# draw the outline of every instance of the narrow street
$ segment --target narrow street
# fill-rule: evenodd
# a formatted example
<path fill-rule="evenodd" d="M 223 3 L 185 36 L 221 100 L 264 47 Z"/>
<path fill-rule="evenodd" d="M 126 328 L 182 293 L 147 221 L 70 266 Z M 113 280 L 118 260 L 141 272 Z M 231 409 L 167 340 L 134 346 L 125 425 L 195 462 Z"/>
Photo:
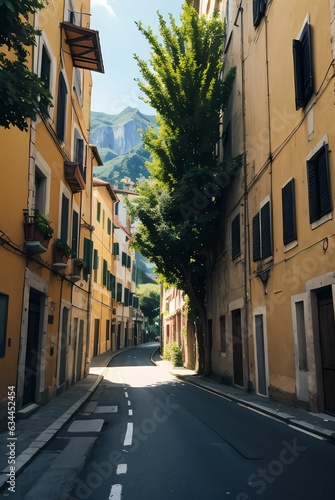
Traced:
<path fill-rule="evenodd" d="M 150 356 L 158 348 L 156 343 L 125 351 L 114 357 L 106 371 L 102 382 L 91 398 L 76 416 L 17 478 L 16 498 L 27 500 L 39 498 L 61 499 L 128 500 L 184 499 L 189 498 L 202 500 L 227 498 L 238 500 L 262 498 L 272 500 L 309 500 L 335 498 L 335 488 L 333 478 L 333 465 L 335 461 L 335 446 L 325 440 L 293 429 L 282 423 L 197 387 L 179 380 L 162 368 L 151 363 Z"/>

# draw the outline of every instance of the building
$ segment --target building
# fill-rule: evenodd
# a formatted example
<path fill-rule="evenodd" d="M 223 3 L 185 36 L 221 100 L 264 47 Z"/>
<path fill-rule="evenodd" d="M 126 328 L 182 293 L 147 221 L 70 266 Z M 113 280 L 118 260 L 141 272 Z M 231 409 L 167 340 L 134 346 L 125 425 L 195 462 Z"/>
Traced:
<path fill-rule="evenodd" d="M 229 105 L 223 116 L 223 129 L 220 147 L 223 158 L 243 154 L 242 170 L 231 177 L 224 201 L 221 232 L 215 265 L 208 281 L 208 316 L 213 338 L 212 360 L 213 370 L 235 384 L 277 400 L 300 405 L 315 411 L 335 412 L 335 326 L 334 322 L 335 276 L 333 203 L 335 199 L 335 187 L 333 146 L 335 138 L 333 94 L 335 14 L 335 1 L 298 0 L 280 2 L 261 0 L 228 0 L 223 2 L 199 1 L 199 12 L 208 14 L 217 6 L 226 18 L 227 33 L 224 50 L 225 72 L 232 66 L 237 66 L 237 75 Z"/>
<path fill-rule="evenodd" d="M 0 382 L 0 418 L 2 422 L 7 408 L 7 387 L 16 387 L 17 410 L 45 403 L 86 374 L 89 366 L 90 305 L 91 299 L 92 217 L 91 208 L 92 176 L 93 166 L 101 162 L 97 150 L 89 144 L 90 100 L 92 83 L 91 71 L 104 72 L 98 31 L 90 29 L 90 0 L 57 0 L 46 5 L 45 9 L 31 16 L 31 22 L 42 31 L 29 59 L 32 70 L 45 80 L 53 97 L 53 106 L 45 109 L 35 122 L 30 123 L 28 132 L 21 132 L 15 129 L 0 130 L 0 140 L 3 147 L 3 160 L 8 169 L 2 169 L 0 176 L 3 192 L 1 199 L 0 252 L 2 265 L 0 271 L 0 371 L 2 375 Z"/>

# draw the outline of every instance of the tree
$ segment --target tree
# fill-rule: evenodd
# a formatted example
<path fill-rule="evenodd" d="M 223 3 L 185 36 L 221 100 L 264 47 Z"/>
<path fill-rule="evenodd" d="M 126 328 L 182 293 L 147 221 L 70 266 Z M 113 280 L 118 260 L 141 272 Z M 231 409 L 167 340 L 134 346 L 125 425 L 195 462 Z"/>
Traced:
<path fill-rule="evenodd" d="M 149 320 L 149 324 L 153 324 L 157 317 L 159 318 L 160 312 L 160 284 L 151 284 L 143 284 L 138 286 L 136 290 L 136 294 L 139 298 L 139 302 L 140 308 L 144 315 Z"/>
<path fill-rule="evenodd" d="M 140 22 L 137 26 L 151 46 L 151 55 L 149 64 L 134 55 L 145 82 L 137 81 L 144 95 L 143 100 L 151 105 L 158 113 L 159 130 L 151 129 L 143 135 L 143 142 L 151 154 L 152 161 L 146 165 L 152 177 L 139 186 L 139 196 L 135 202 L 134 212 L 141 222 L 135 235 L 135 242 L 140 252 L 155 263 L 158 274 L 168 283 L 186 291 L 197 317 L 197 335 L 200 373 L 210 373 L 210 342 L 206 342 L 205 280 L 207 269 L 206 255 L 215 238 L 220 214 L 220 201 L 229 171 L 240 167 L 240 161 L 233 161 L 228 165 L 219 164 L 215 150 L 219 139 L 220 113 L 226 105 L 236 70 L 231 70 L 224 81 L 219 77 L 223 69 L 222 56 L 224 37 L 224 26 L 217 11 L 210 19 L 199 15 L 192 6 L 185 2 L 182 8 L 181 25 L 177 26 L 175 19 L 170 15 L 170 26 L 158 12 L 160 39 L 149 28 L 145 29 Z"/>
<path fill-rule="evenodd" d="M 0 53 L 0 126 L 8 128 L 12 125 L 23 131 L 28 129 L 28 119 L 36 120 L 36 114 L 51 104 L 51 96 L 48 89 L 35 73 L 31 72 L 27 66 L 29 52 L 29 48 L 36 44 L 36 36 L 40 35 L 40 31 L 35 29 L 28 21 L 28 16 L 37 10 L 43 8 L 44 4 L 42 0 L 0 0 L 0 45 L 2 49 Z"/>

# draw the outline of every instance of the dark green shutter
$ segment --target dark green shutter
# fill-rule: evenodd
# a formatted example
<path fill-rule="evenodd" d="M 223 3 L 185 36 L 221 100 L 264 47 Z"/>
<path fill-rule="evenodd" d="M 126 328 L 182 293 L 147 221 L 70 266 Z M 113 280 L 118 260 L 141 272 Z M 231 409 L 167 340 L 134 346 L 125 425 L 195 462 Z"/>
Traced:
<path fill-rule="evenodd" d="M 115 256 L 119 256 L 119 243 L 114 243 L 113 246 L 113 253 Z"/>
<path fill-rule="evenodd" d="M 262 260 L 272 255 L 272 249 L 271 226 L 271 219 L 270 206 L 270 202 L 267 202 L 261 209 L 261 254 Z"/>
<path fill-rule="evenodd" d="M 58 85 L 57 108 L 57 116 L 56 129 L 57 135 L 60 141 L 64 143 L 65 136 L 66 106 L 67 90 L 65 80 L 61 71 L 58 80 Z"/>
<path fill-rule="evenodd" d="M 116 294 L 115 292 L 116 284 L 116 280 L 114 275 L 112 273 L 111 275 L 111 288 L 112 296 L 114 299 Z"/>
<path fill-rule="evenodd" d="M 93 246 L 93 241 L 90 240 L 86 238 L 84 238 L 84 259 L 87 265 L 83 270 L 83 274 L 85 279 L 87 279 L 88 275 L 91 274 L 92 270 L 92 266 Z"/>
<path fill-rule="evenodd" d="M 303 82 L 304 92 L 305 106 L 312 96 L 314 87 L 313 78 L 312 58 L 311 37 L 311 28 L 309 23 L 306 23 L 301 36 L 300 41 L 301 39 L 303 58 Z"/>
<path fill-rule="evenodd" d="M 107 220 L 107 234 L 110 235 L 111 233 L 111 220 L 109 217 Z"/>
<path fill-rule="evenodd" d="M 285 245 L 297 239 L 296 225 L 295 202 L 295 183 L 293 179 L 285 185 L 282 189 L 282 206 L 283 228 L 283 240 Z"/>
<path fill-rule="evenodd" d="M 303 76 L 303 56 L 302 45 L 300 40 L 293 40 L 293 53 L 294 71 L 295 91 L 295 95 L 296 109 L 304 107 L 305 103 L 304 95 Z"/>
<path fill-rule="evenodd" d="M 97 221 L 100 222 L 101 218 L 101 204 L 98 200 L 97 205 Z"/>
<path fill-rule="evenodd" d="M 118 283 L 117 284 L 117 296 L 116 300 L 121 303 L 122 301 L 122 284 Z"/>
<path fill-rule="evenodd" d="M 99 265 L 99 261 L 98 250 L 96 249 L 94 249 L 93 256 L 93 269 L 98 269 Z"/>
<path fill-rule="evenodd" d="M 124 304 L 125 306 L 129 306 L 129 290 L 130 289 L 126 288 L 124 290 Z"/>
<path fill-rule="evenodd" d="M 130 270 L 131 266 L 131 258 L 128 254 L 127 257 L 127 268 L 129 268 Z"/>
<path fill-rule="evenodd" d="M 318 175 L 319 183 L 318 181 L 319 188 L 320 210 L 320 217 L 326 215 L 332 211 L 332 205 L 330 189 L 329 171 L 328 162 L 328 145 L 325 145 L 322 149 L 322 151 L 317 160 L 317 167 Z"/>
<path fill-rule="evenodd" d="M 238 214 L 233 220 L 231 226 L 231 243 L 232 259 L 234 259 L 239 256 L 241 252 L 240 243 L 240 214 Z"/>
<path fill-rule="evenodd" d="M 69 207 L 69 200 L 63 193 L 62 195 L 62 202 L 61 215 L 61 219 L 60 238 L 65 242 L 67 242 L 68 236 L 68 227 Z"/>
<path fill-rule="evenodd" d="M 103 262 L 102 279 L 102 284 L 105 285 L 107 284 L 107 268 L 108 264 L 106 260 L 104 259 L 103 258 Z"/>
<path fill-rule="evenodd" d="M 257 27 L 265 13 L 266 7 L 266 0 L 253 0 L 253 23 L 254 27 Z"/>
<path fill-rule="evenodd" d="M 122 252 L 122 266 L 125 266 L 126 268 L 127 262 L 127 254 L 124 252 Z"/>
<path fill-rule="evenodd" d="M 253 261 L 256 262 L 260 260 L 261 260 L 261 256 L 260 235 L 260 216 L 259 212 L 253 217 L 252 221 L 253 239 Z"/>
<path fill-rule="evenodd" d="M 79 220 L 79 216 L 77 212 L 73 210 L 72 221 L 72 257 L 78 257 L 78 238 Z"/>

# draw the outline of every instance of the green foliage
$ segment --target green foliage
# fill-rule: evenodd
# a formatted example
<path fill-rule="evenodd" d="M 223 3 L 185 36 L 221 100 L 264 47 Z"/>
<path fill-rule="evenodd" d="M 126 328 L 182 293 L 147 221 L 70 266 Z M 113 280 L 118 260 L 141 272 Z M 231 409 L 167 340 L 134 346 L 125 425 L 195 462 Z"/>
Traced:
<path fill-rule="evenodd" d="M 70 257 L 72 253 L 72 250 L 70 246 L 63 240 L 59 238 L 55 240 L 55 247 L 62 251 L 67 257 Z"/>
<path fill-rule="evenodd" d="M 160 311 L 160 285 L 156 284 L 152 284 L 148 283 L 139 285 L 136 290 L 136 294 L 139 298 L 139 304 L 144 316 L 148 317 L 150 323 L 152 324 L 157 317 L 159 317 Z"/>
<path fill-rule="evenodd" d="M 12 125 L 24 130 L 28 130 L 28 119 L 35 119 L 38 112 L 44 112 L 51 103 L 52 98 L 49 91 L 35 73 L 31 72 L 27 67 L 28 49 L 36 44 L 36 37 L 41 33 L 28 22 L 28 15 L 44 7 L 44 2 L 39 0 L 0 0 L 0 45 L 3 49 L 0 54 L 0 126 L 8 128 Z"/>
<path fill-rule="evenodd" d="M 34 221 L 36 226 L 39 230 L 45 237 L 50 239 L 53 235 L 54 231 L 50 224 L 50 219 L 48 215 L 38 214 L 34 217 Z"/>
<path fill-rule="evenodd" d="M 135 240 L 139 251 L 155 263 L 157 272 L 170 284 L 186 290 L 195 306 L 204 303 L 205 262 L 206 252 L 213 242 L 220 213 L 220 181 L 215 192 L 209 199 L 203 193 L 223 171 L 225 165 L 219 165 L 215 151 L 219 137 L 220 109 L 225 107 L 236 71 L 231 71 L 224 82 L 219 77 L 222 71 L 222 50 L 224 39 L 224 26 L 217 13 L 208 21 L 205 16 L 199 17 L 196 10 L 185 2 L 181 16 L 182 26 L 178 26 L 170 15 L 170 27 L 158 13 L 162 43 L 152 30 L 138 23 L 138 27 L 148 41 L 152 49 L 150 64 L 135 56 L 145 82 L 137 82 L 145 96 L 144 100 L 158 111 L 159 130 L 151 129 L 143 135 L 144 143 L 153 158 L 147 165 L 152 177 L 138 186 L 140 195 L 136 201 L 135 213 L 142 220 Z M 206 200 L 205 207 L 199 209 L 202 196 Z"/>
<path fill-rule="evenodd" d="M 175 343 L 171 343 L 169 344 L 165 344 L 164 346 L 163 359 L 167 360 L 172 362 L 175 367 L 182 367 L 183 363 L 182 352 L 179 346 Z"/>

